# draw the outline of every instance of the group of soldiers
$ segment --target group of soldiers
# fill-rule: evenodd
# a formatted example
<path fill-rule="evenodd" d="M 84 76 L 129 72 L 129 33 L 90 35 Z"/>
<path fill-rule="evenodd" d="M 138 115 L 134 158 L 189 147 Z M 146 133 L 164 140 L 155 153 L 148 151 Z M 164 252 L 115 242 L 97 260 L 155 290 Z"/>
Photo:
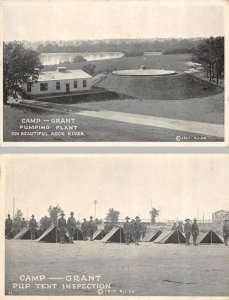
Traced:
<path fill-rule="evenodd" d="M 73 242 L 76 230 L 77 230 L 77 224 L 76 220 L 74 216 L 74 212 L 70 212 L 70 216 L 67 220 L 64 218 L 65 214 L 63 212 L 59 215 L 62 216 L 58 219 L 57 228 L 58 232 L 59 230 L 60 241 L 61 245 L 65 243 L 65 235 L 68 230 L 70 242 L 71 244 L 75 243 Z M 93 242 L 93 235 L 96 230 L 97 230 L 97 226 L 94 221 L 92 216 L 90 216 L 90 220 L 88 222 L 84 217 L 83 222 L 81 225 L 81 231 L 83 236 L 83 240 L 87 240 L 88 235 L 91 242 L 92 240 Z"/>
<path fill-rule="evenodd" d="M 37 224 L 36 219 L 35 221 L 34 215 L 32 215 L 30 220 L 27 225 L 27 221 L 23 217 L 21 221 L 19 218 L 15 218 L 14 221 L 11 217 L 9 213 L 8 216 L 5 222 L 6 238 L 9 239 L 16 236 L 22 229 L 26 227 L 30 228 L 31 232 L 31 239 L 35 239 Z"/>
<path fill-rule="evenodd" d="M 193 245 L 195 246 L 199 245 L 197 243 L 197 237 L 199 234 L 199 228 L 197 223 L 197 219 L 195 217 L 192 224 L 189 222 L 191 221 L 188 217 L 185 221 L 184 228 L 182 222 L 178 222 L 178 224 L 177 226 L 175 222 L 173 225 L 172 230 L 177 230 L 177 229 L 181 231 L 182 232 L 184 232 L 186 240 L 186 245 L 190 245 L 190 240 L 192 234 L 193 241 Z"/>
<path fill-rule="evenodd" d="M 132 240 L 133 241 L 135 242 L 135 245 L 139 245 L 139 242 L 142 236 L 142 240 L 145 237 L 146 233 L 146 229 L 147 229 L 146 225 L 142 223 L 140 217 L 138 216 L 135 217 L 131 222 L 129 221 L 130 219 L 127 215 L 125 219 L 126 220 L 123 226 L 123 229 L 125 238 L 125 242 L 128 246 Z"/>

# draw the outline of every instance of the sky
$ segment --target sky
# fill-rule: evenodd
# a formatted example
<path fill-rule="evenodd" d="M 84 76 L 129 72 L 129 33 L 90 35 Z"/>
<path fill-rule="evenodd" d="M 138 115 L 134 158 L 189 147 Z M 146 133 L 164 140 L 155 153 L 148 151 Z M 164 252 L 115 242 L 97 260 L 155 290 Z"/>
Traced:
<path fill-rule="evenodd" d="M 85 40 L 102 39 L 125 38 L 167 38 L 180 37 L 184 38 L 193 37 L 207 37 L 211 36 L 224 35 L 224 24 L 223 7 L 224 1 L 219 1 L 214 5 L 215 1 L 211 0 L 205 1 L 201 0 L 197 1 L 186 0 L 172 1 L 155 0 L 147 1 L 72 1 L 51 1 L 37 1 L 9 0 L 3 2 L 3 40 L 26 40 L 30 41 L 51 40 Z"/>
<path fill-rule="evenodd" d="M 104 219 L 109 209 L 113 208 L 120 211 L 120 219 L 125 218 L 127 214 L 131 219 L 138 215 L 143 219 L 149 219 L 149 211 L 152 205 L 160 211 L 159 220 L 168 219 L 172 220 L 198 217 L 202 219 L 204 211 L 205 219 L 209 219 L 209 213 L 222 209 L 228 209 L 229 192 L 228 187 L 229 157 L 215 155 L 213 160 L 211 155 L 155 155 L 148 156 L 124 155 L 115 157 L 111 155 L 89 156 L 42 156 L 26 157 L 21 155 L 7 158 L 6 163 L 5 200 L 5 215 L 13 211 L 13 196 L 15 200 L 15 208 L 21 209 L 25 217 L 30 216 L 34 213 L 37 220 L 46 215 L 49 206 L 59 204 L 64 211 L 67 217 L 73 210 L 77 219 L 81 221 L 85 217 L 94 216 L 94 200 L 98 200 L 96 217 Z"/>

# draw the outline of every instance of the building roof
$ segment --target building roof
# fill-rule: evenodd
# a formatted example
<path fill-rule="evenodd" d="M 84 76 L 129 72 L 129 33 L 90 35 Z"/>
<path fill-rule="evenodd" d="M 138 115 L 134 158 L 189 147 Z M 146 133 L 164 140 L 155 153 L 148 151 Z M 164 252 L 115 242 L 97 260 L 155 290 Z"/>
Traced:
<path fill-rule="evenodd" d="M 70 70 L 60 71 L 56 70 L 58 71 L 52 71 L 42 72 L 39 74 L 39 78 L 38 81 L 47 81 L 62 80 L 66 80 L 81 79 L 85 79 L 92 78 L 92 76 L 82 70 Z"/>
<path fill-rule="evenodd" d="M 215 212 L 212 214 L 219 213 L 229 213 L 229 211 L 224 210 L 220 210 Z"/>

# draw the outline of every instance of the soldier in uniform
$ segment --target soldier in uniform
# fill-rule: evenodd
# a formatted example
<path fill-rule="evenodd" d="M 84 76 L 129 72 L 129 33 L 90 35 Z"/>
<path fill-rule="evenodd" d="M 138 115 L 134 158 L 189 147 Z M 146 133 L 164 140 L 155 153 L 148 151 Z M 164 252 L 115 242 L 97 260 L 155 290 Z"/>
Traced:
<path fill-rule="evenodd" d="M 35 218 L 34 217 L 34 213 L 31 217 L 33 218 L 31 220 L 30 218 L 29 225 L 29 226 L 31 234 L 31 239 L 34 240 L 35 238 L 37 223 Z"/>
<path fill-rule="evenodd" d="M 128 246 L 130 242 L 132 229 L 131 224 L 129 221 L 130 218 L 128 216 L 124 219 L 126 219 L 126 222 L 124 224 L 123 229 L 125 237 L 125 242 Z"/>
<path fill-rule="evenodd" d="M 66 220 L 64 217 L 65 214 L 63 212 L 59 215 L 61 216 L 58 220 L 57 224 L 57 228 L 59 232 L 60 239 L 60 243 L 63 244 L 65 243 L 65 234 L 67 229 L 67 225 Z"/>
<path fill-rule="evenodd" d="M 86 241 L 87 239 L 88 224 L 87 220 L 86 219 L 85 217 L 83 220 L 83 223 L 81 225 L 81 229 L 83 237 L 83 240 Z"/>
<path fill-rule="evenodd" d="M 172 229 L 174 232 L 177 228 L 177 226 L 175 222 L 174 221 L 172 228 Z"/>
<path fill-rule="evenodd" d="M 196 241 L 197 239 L 198 234 L 199 236 L 199 230 L 197 222 L 197 220 L 198 219 L 194 218 L 194 223 L 192 225 L 192 233 L 193 241 L 193 245 L 197 246 L 198 245 Z"/>
<path fill-rule="evenodd" d="M 183 223 L 182 222 L 178 222 L 178 224 L 177 229 L 181 231 L 182 233 L 183 231 Z"/>
<path fill-rule="evenodd" d="M 224 219 L 223 232 L 224 242 L 225 246 L 228 246 L 227 241 L 228 243 L 229 233 L 229 224 L 227 218 L 225 221 Z"/>
<path fill-rule="evenodd" d="M 21 223 L 21 229 L 25 228 L 26 226 L 27 228 L 27 223 L 24 217 L 23 216 Z"/>
<path fill-rule="evenodd" d="M 74 212 L 71 212 L 70 215 L 71 215 L 68 219 L 67 223 L 67 227 L 70 237 L 70 242 L 71 244 L 75 243 L 73 241 L 76 229 L 76 219 L 74 217 Z"/>
<path fill-rule="evenodd" d="M 90 239 L 90 241 L 93 241 L 93 236 L 95 228 L 95 221 L 94 223 L 93 218 L 94 217 L 90 216 L 90 221 L 88 223 L 88 232 Z"/>
<path fill-rule="evenodd" d="M 131 223 L 131 237 L 132 241 L 135 241 L 134 231 L 134 227 L 135 219 L 132 219 L 130 223 Z"/>
<path fill-rule="evenodd" d="M 186 219 L 185 222 L 186 222 L 184 226 L 184 231 L 186 239 L 186 244 L 189 245 L 190 245 L 190 238 L 192 231 L 192 225 L 189 223 L 190 219 Z"/>
<path fill-rule="evenodd" d="M 10 239 L 11 238 L 11 234 L 13 223 L 12 219 L 10 218 L 10 214 L 8 214 L 8 216 L 5 222 L 6 234 L 7 239 Z"/>
<path fill-rule="evenodd" d="M 140 218 L 137 216 L 136 215 L 135 221 L 133 226 L 134 230 L 135 245 L 139 245 L 140 238 L 141 236 L 142 226 Z"/>

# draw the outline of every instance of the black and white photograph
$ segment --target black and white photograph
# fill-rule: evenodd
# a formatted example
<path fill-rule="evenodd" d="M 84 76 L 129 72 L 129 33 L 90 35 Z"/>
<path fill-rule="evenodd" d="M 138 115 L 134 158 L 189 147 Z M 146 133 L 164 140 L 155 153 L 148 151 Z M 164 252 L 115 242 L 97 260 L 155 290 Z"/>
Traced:
<path fill-rule="evenodd" d="M 214 297 L 223 297 L 228 300 L 229 290 L 228 282 L 229 274 L 228 256 L 229 252 L 229 214 L 228 197 L 229 155 L 186 154 L 150 155 L 85 155 L 5 155 L 1 170 L 5 210 L 5 243 L 5 296 L 119 296 Z"/>
<path fill-rule="evenodd" d="M 3 126 L 2 143 L 10 146 L 22 144 L 32 145 L 45 144 L 54 146 L 70 144 L 75 145 L 127 145 L 164 145 L 168 144 L 177 146 L 204 145 L 224 146 L 227 142 L 226 130 L 228 119 L 225 114 L 225 102 L 224 82 L 226 66 L 225 53 L 228 2 L 223 0 L 193 1 L 189 0 L 169 1 L 165 0 L 137 1 L 79 1 L 42 0 L 38 1 L 10 0 L 2 2 L 3 88 Z"/>

